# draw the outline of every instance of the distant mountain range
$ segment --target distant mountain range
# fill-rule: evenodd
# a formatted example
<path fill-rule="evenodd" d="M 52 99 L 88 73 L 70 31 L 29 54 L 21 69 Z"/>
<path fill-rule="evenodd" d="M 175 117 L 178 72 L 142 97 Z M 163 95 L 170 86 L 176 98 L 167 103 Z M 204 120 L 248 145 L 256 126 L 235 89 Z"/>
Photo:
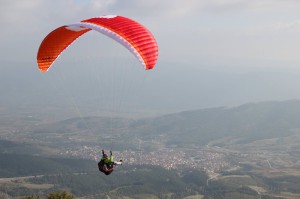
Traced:
<path fill-rule="evenodd" d="M 261 139 L 278 137 L 282 137 L 293 133 L 292 130 L 300 128 L 300 101 L 296 100 L 290 100 L 292 101 L 252 103 L 232 108 L 214 108 L 183 112 L 172 114 L 150 119 L 142 120 L 136 122 L 135 129 L 139 129 L 135 132 L 145 135 L 167 135 L 169 142 L 178 144 L 182 143 L 186 144 L 190 143 L 197 144 L 205 144 L 209 141 L 216 139 L 227 137 L 235 137 L 242 138 L 245 142 Z"/>
<path fill-rule="evenodd" d="M 129 140 L 138 137 L 144 140 L 158 139 L 163 138 L 167 144 L 174 145 L 181 145 L 194 144 L 199 145 L 206 144 L 210 141 L 227 137 L 239 138 L 241 142 L 249 142 L 255 140 L 279 137 L 283 137 L 294 133 L 294 130 L 300 128 L 300 100 L 291 100 L 289 101 L 275 102 L 275 101 L 256 103 L 251 103 L 236 107 L 228 108 L 221 107 L 181 112 L 155 117 L 136 119 L 120 118 L 96 117 L 74 118 L 53 123 L 38 126 L 31 130 L 37 134 L 52 133 L 69 134 L 67 135 L 80 134 L 88 136 L 88 133 L 101 136 L 110 135 L 115 135 L 120 136 Z"/>

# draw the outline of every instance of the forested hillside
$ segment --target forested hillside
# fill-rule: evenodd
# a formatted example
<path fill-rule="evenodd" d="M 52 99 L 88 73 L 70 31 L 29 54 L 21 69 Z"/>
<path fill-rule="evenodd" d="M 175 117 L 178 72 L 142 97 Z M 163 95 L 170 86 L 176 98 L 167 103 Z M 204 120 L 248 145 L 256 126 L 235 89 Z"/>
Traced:
<path fill-rule="evenodd" d="M 292 134 L 294 129 L 300 128 L 300 101 L 296 100 L 291 101 L 277 102 L 269 102 L 253 103 L 231 108 L 224 108 L 224 107 L 182 112 L 163 116 L 151 119 L 137 121 L 133 129 L 137 133 L 143 134 L 146 137 L 150 137 L 154 135 L 166 135 L 167 137 L 168 143 L 180 145 L 193 144 L 205 144 L 210 141 L 221 138 L 228 137 L 238 137 L 244 142 L 249 142 L 255 140 L 270 138 L 281 137 Z"/>
<path fill-rule="evenodd" d="M 9 177 L 15 177 L 37 175 L 50 174 L 69 173 L 82 172 L 93 171 L 97 170 L 97 162 L 91 160 L 79 159 L 73 159 L 45 157 L 27 155 L 23 154 L 12 154 L 0 153 L 0 160 L 1 164 L 0 169 L 0 178 Z"/>
<path fill-rule="evenodd" d="M 241 142 L 250 142 L 255 140 L 285 136 L 291 134 L 294 129 L 300 128 L 300 100 L 290 100 L 292 101 L 251 103 L 236 107 L 228 108 L 223 107 L 181 112 L 157 117 L 136 119 L 118 118 L 113 119 L 114 128 L 109 131 L 110 118 L 100 117 L 74 118 L 31 128 L 32 133 L 39 139 L 43 139 L 45 134 L 49 136 L 57 134 L 61 135 L 59 139 L 70 137 L 77 135 L 85 136 L 85 142 L 102 141 L 109 136 L 115 136 L 120 138 L 118 139 L 127 141 L 118 143 L 127 147 L 134 145 L 129 144 L 133 137 L 138 137 L 144 140 L 151 140 L 158 136 L 163 136 L 166 144 L 182 146 L 191 144 L 202 145 L 206 144 L 210 141 L 226 137 L 235 137 L 240 138 Z"/>

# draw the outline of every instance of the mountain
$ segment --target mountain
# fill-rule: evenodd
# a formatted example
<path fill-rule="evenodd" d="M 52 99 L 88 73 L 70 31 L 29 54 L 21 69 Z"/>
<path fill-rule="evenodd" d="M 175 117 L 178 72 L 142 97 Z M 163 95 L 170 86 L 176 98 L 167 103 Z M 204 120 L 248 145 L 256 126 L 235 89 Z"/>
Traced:
<path fill-rule="evenodd" d="M 34 126 L 31 130 L 36 136 L 56 134 L 67 137 L 81 137 L 81 140 L 90 140 L 91 142 L 108 137 L 122 138 L 120 142 L 125 140 L 132 141 L 135 137 L 144 140 L 160 139 L 168 145 L 174 145 L 181 146 L 193 144 L 196 145 L 204 145 L 213 140 L 227 137 L 238 138 L 240 142 L 250 142 L 255 140 L 287 136 L 293 134 L 294 130 L 300 128 L 300 100 L 292 100 L 278 102 L 274 101 L 255 103 L 251 103 L 231 108 L 221 107 L 187 111 L 155 117 L 136 119 L 121 118 L 95 117 L 73 118 L 52 123 Z"/>
<path fill-rule="evenodd" d="M 251 103 L 236 107 L 228 108 L 223 107 L 198 110 L 194 111 L 188 111 L 172 114 L 150 119 L 151 120 L 142 120 L 138 121 L 135 127 L 139 130 L 135 133 L 139 133 L 145 136 L 150 135 L 164 135 L 168 137 L 170 142 L 179 144 L 198 143 L 205 144 L 212 140 L 227 137 L 237 137 L 249 142 L 254 140 L 278 137 L 283 137 L 292 133 L 292 130 L 300 127 L 300 100 L 289 100 L 291 101 L 275 102 L 276 101 L 271 102 Z M 141 128 L 141 124 L 143 124 L 143 128 Z"/>

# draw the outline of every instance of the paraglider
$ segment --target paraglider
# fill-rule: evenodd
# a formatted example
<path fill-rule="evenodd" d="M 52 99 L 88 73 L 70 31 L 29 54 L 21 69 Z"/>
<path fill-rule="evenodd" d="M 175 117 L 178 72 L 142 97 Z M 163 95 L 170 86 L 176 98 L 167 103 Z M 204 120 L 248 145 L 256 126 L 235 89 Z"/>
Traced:
<path fill-rule="evenodd" d="M 67 25 L 64 25 L 52 31 L 44 38 L 39 47 L 37 55 L 37 60 L 39 71 L 45 72 L 49 70 L 55 61 L 61 54 L 66 49 L 78 38 L 88 32 L 94 30 L 107 36 L 120 43 L 134 55 L 144 67 L 147 70 L 154 68 L 158 57 L 158 45 L 152 33 L 145 27 L 139 23 L 131 19 L 125 17 L 113 15 L 106 15 L 83 20 L 79 22 Z M 113 172 L 116 165 L 122 165 L 122 161 L 117 162 L 113 161 L 112 151 L 109 158 L 102 149 L 102 157 L 98 164 L 99 171 L 100 171 L 107 175 Z"/>
<path fill-rule="evenodd" d="M 62 26 L 49 33 L 44 39 L 40 45 L 37 55 L 37 61 L 39 69 L 43 72 L 48 71 L 51 66 L 64 50 L 74 42 L 77 38 L 91 30 L 97 31 L 111 38 L 126 47 L 140 62 L 144 66 L 146 70 L 152 69 L 155 65 L 158 57 L 158 45 L 152 33 L 145 27 L 133 20 L 125 17 L 112 15 L 106 15 L 108 16 L 103 16 L 87 19 L 77 23 Z"/>
<path fill-rule="evenodd" d="M 102 157 L 100 161 L 98 163 L 98 167 L 99 171 L 103 172 L 106 175 L 108 175 L 112 173 L 116 165 L 122 165 L 123 161 L 121 159 L 119 162 L 115 162 L 113 159 L 112 151 L 110 151 L 110 156 L 108 157 L 106 153 L 105 153 L 103 149 L 102 152 Z"/>

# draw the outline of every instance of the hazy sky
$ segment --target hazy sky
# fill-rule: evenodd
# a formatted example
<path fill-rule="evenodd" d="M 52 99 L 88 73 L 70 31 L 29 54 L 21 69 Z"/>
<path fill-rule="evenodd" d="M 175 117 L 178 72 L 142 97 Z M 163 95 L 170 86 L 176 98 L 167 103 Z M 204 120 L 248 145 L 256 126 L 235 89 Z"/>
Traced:
<path fill-rule="evenodd" d="M 137 0 L 26 0 L 0 0 L 0 45 L 1 51 L 0 68 L 7 67 L 7 63 L 12 62 L 21 63 L 15 67 L 26 67 L 22 64 L 30 64 L 32 68 L 36 66 L 36 54 L 41 41 L 52 30 L 60 26 L 96 16 L 111 14 L 122 15 L 133 19 L 148 27 L 157 39 L 159 46 L 159 59 L 156 67 L 158 71 L 163 71 L 158 76 L 172 73 L 173 69 L 178 70 L 177 76 L 170 78 L 175 82 L 178 75 L 184 73 L 182 77 L 190 84 L 189 75 L 197 79 L 196 70 L 212 70 L 216 72 L 240 72 L 271 71 L 279 69 L 289 72 L 300 69 L 300 1 L 296 0 L 172 0 L 153 0 L 149 1 Z M 279 100 L 300 97 L 295 80 L 298 76 L 287 83 L 289 88 L 282 86 L 280 94 L 272 89 L 271 95 L 261 97 L 268 89 L 272 88 L 273 80 L 268 82 L 266 88 L 256 91 L 249 87 L 253 83 L 258 88 L 262 87 L 256 82 L 264 82 L 260 79 L 255 82 L 248 81 L 246 86 L 251 92 L 244 89 L 241 81 L 241 88 L 234 88 L 236 92 L 244 94 L 234 101 L 230 86 L 237 85 L 230 75 L 222 82 L 207 80 L 200 74 L 202 81 L 197 83 L 200 85 L 196 93 L 204 93 L 205 97 L 194 96 L 195 90 L 186 93 L 183 95 L 192 95 L 194 105 L 182 106 L 178 109 L 191 109 L 195 107 L 205 107 L 219 105 L 229 105 L 271 99 Z M 86 57 L 88 52 L 92 57 L 91 50 L 75 50 L 76 58 Z M 176 101 L 179 97 L 174 97 L 174 107 L 180 104 L 185 104 L 184 100 Z M 71 60 L 73 56 L 62 55 L 59 59 Z M 218 94 L 223 93 L 222 101 Z M 78 44 L 84 48 L 85 44 Z M 184 79 L 177 80 L 184 83 Z M 161 87 L 160 94 L 164 93 Z M 228 87 L 224 84 L 229 82 Z M 180 89 L 187 91 L 184 87 Z M 238 78 L 243 80 L 243 76 Z M 286 77 L 284 81 L 290 79 Z"/>
<path fill-rule="evenodd" d="M 299 37 L 300 29 L 300 1 L 294 0 L 190 0 L 183 1 L 179 0 L 153 0 L 149 1 L 135 0 L 46 0 L 0 0 L 0 23 L 1 27 L 0 40 L 1 55 L 2 59 L 18 59 L 34 61 L 36 52 L 41 41 L 48 32 L 62 25 L 71 23 L 95 16 L 110 14 L 123 15 L 136 20 L 148 27 L 157 38 L 160 49 L 159 61 L 164 62 L 201 63 L 206 66 L 212 65 L 260 67 L 262 63 L 269 66 L 279 63 L 284 62 L 286 66 L 297 66 L 300 61 L 300 41 Z"/>

